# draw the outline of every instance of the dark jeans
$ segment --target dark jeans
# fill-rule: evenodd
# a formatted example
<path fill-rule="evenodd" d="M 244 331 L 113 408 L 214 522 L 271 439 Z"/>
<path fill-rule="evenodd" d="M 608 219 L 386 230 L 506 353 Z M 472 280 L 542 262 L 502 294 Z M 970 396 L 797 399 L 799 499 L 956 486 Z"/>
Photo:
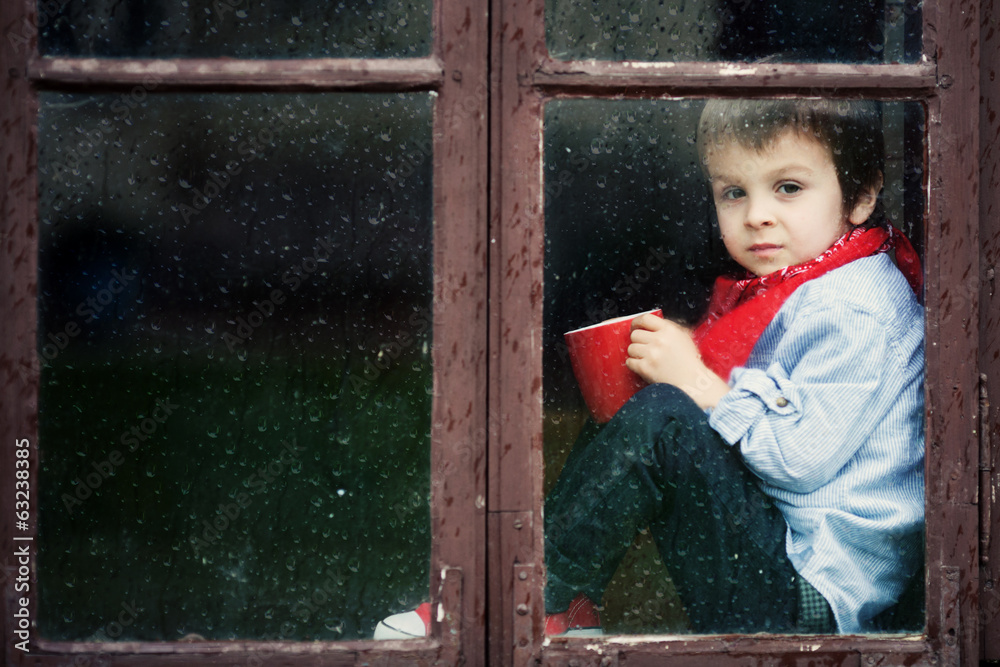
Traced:
<path fill-rule="evenodd" d="M 605 588 L 639 529 L 649 527 L 696 633 L 794 632 L 798 599 L 796 573 L 784 551 L 786 525 L 780 512 L 760 489 L 756 477 L 743 465 L 737 448 L 728 446 L 708 424 L 706 415 L 688 396 L 672 385 L 658 384 L 642 389 L 594 438 L 578 441 L 545 505 L 546 564 L 548 573 L 546 608 L 549 613 L 563 611 L 580 591 L 599 603 Z"/>

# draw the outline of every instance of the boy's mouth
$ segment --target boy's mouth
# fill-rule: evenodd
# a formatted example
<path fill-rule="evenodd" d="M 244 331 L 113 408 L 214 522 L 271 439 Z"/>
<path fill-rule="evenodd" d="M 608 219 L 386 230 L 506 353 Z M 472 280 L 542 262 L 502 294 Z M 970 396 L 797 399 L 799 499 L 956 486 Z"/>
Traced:
<path fill-rule="evenodd" d="M 749 247 L 749 251 L 753 254 L 759 257 L 769 257 L 780 251 L 782 246 L 775 244 L 758 243 L 760 244 L 755 244 Z"/>

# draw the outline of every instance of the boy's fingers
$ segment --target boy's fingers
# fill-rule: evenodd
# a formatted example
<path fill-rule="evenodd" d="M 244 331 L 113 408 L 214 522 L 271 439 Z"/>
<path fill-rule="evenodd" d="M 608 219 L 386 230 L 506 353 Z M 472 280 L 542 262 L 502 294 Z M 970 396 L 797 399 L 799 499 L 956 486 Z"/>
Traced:
<path fill-rule="evenodd" d="M 639 328 L 633 329 L 630 335 L 631 344 L 643 344 L 651 342 L 655 339 L 654 333 L 650 330 Z"/>
<path fill-rule="evenodd" d="M 666 325 L 666 320 L 651 314 L 647 313 L 636 318 L 632 321 L 631 328 L 633 332 L 639 329 L 654 331 L 658 330 Z"/>
<path fill-rule="evenodd" d="M 638 375 L 643 379 L 648 381 L 649 377 L 645 373 L 643 369 L 643 365 L 641 360 L 632 358 L 628 358 L 625 363 L 627 368 Z"/>

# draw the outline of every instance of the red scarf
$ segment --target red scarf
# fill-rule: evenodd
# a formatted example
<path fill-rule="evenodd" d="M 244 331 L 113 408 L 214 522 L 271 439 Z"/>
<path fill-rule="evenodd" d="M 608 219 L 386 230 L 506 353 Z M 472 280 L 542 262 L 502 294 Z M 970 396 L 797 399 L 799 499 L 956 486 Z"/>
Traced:
<path fill-rule="evenodd" d="M 883 253 L 895 248 L 897 264 L 918 297 L 922 288 L 922 276 L 919 259 L 913 247 L 902 233 L 890 226 L 886 228 L 853 229 L 813 260 L 787 267 L 763 276 L 749 276 L 743 279 L 721 277 L 716 280 L 707 313 L 694 331 L 693 338 L 707 367 L 727 381 L 733 367 L 744 365 L 758 339 L 790 295 L 802 284 L 857 259 Z"/>

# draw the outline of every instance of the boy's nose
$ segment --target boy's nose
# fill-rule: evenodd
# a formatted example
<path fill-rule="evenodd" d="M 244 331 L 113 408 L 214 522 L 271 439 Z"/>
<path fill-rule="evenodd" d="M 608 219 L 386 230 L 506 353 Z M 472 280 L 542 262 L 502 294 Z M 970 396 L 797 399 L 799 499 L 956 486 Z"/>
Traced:
<path fill-rule="evenodd" d="M 745 225 L 749 227 L 764 227 L 774 224 L 774 215 L 773 211 L 766 201 L 752 198 L 748 200 L 748 206 L 745 221 Z"/>

